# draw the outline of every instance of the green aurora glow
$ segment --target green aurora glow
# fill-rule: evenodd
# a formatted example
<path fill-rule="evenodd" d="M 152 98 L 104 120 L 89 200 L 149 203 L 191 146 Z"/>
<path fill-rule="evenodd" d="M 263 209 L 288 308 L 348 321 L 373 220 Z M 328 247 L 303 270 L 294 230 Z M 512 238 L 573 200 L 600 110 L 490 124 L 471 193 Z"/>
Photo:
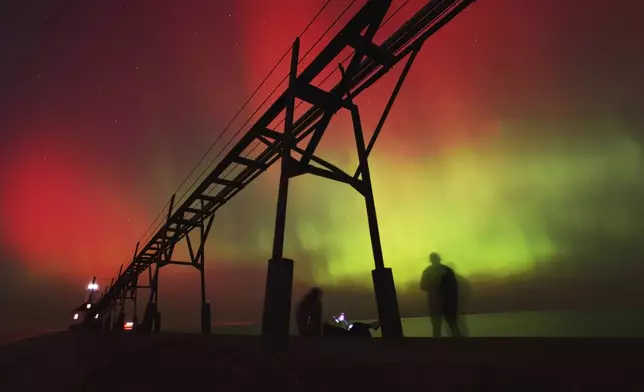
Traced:
<path fill-rule="evenodd" d="M 371 163 L 385 264 L 393 268 L 398 290 L 414 289 L 430 251 L 438 251 L 466 277 L 485 275 L 496 278 L 530 271 L 537 263 L 574 256 L 580 250 L 560 236 L 571 232 L 580 237 L 592 238 L 596 234 L 607 240 L 630 241 L 641 234 L 642 223 L 632 218 L 635 206 L 624 202 L 615 192 L 624 192 L 631 196 L 642 195 L 642 148 L 622 129 L 604 123 L 594 126 L 592 144 L 573 137 L 562 137 L 564 129 L 551 129 L 532 139 L 520 126 L 500 125 L 496 133 L 476 142 L 462 143 L 431 156 L 406 159 L 375 151 Z M 309 175 L 292 180 L 289 200 L 285 256 L 296 259 L 296 276 L 324 286 L 351 284 L 370 287 L 373 261 L 363 199 L 349 186 Z M 232 233 L 216 229 L 222 235 L 217 242 L 218 256 L 229 260 L 257 258 L 257 254 L 269 255 L 272 247 L 275 192 L 275 166 L 262 181 L 263 200 L 261 209 L 251 199 L 257 188 L 252 188 L 227 208 L 239 213 L 243 208 L 249 221 L 245 228 L 258 227 L 249 231 Z M 248 244 L 248 251 L 226 246 L 226 239 Z M 219 227 L 231 227 L 229 213 L 222 213 Z M 343 155 L 336 151 L 335 158 L 346 158 L 353 151 L 346 147 Z M 386 143 L 390 136 L 378 143 Z"/>

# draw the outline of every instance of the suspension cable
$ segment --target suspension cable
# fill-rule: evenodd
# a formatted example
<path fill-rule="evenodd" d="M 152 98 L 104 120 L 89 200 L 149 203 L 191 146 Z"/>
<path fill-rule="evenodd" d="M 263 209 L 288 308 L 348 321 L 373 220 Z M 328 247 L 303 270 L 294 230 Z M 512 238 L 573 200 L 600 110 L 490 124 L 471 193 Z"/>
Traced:
<path fill-rule="evenodd" d="M 385 25 L 406 6 L 407 6 L 410 0 L 406 0 L 386 18 L 381 25 L 381 27 Z M 338 68 L 334 68 L 317 84 L 317 88 L 321 86 L 336 72 L 338 72 Z M 245 156 L 248 158 L 259 146 L 264 144 L 260 141 L 257 141 L 256 143 Z M 340 63 L 343 64 L 352 56 L 355 54 L 355 49 L 345 57 Z M 303 102 L 301 101 L 295 107 L 296 110 Z M 284 119 L 277 124 L 278 128 L 284 121 Z M 239 164 L 237 164 L 228 172 L 230 173 Z"/>
<path fill-rule="evenodd" d="M 411 0 L 406 0 L 386 18 L 381 25 L 381 27 L 384 26 L 404 8 Z M 317 85 L 318 88 L 327 81 L 338 69 L 334 67 Z M 248 158 L 259 146 L 264 144 L 261 141 L 257 141 L 253 147 L 250 150 L 244 157 Z M 340 63 L 343 64 L 350 58 L 355 54 L 355 50 L 347 55 Z M 228 171 L 229 175 L 239 164 L 234 164 L 232 168 Z M 295 107 L 295 109 L 299 108 L 303 103 L 301 100 Z M 283 119 L 277 124 L 278 128 L 285 120 Z M 279 86 L 277 86 L 271 94 L 276 91 Z M 286 79 L 289 76 L 287 75 L 282 82 L 283 83 Z M 318 42 L 323 38 L 321 36 Z M 326 34 L 330 28 L 324 33 Z M 347 8 L 345 12 L 349 9 Z"/>
<path fill-rule="evenodd" d="M 397 8 L 389 17 L 385 19 L 381 25 L 381 27 L 385 25 L 404 7 L 411 1 L 409 0 L 405 0 L 402 5 Z M 322 86 L 334 73 L 339 72 L 338 68 L 334 68 L 317 84 L 316 88 Z M 344 63 L 348 60 L 355 54 L 355 50 L 352 51 L 339 63 L 344 65 Z M 304 103 L 301 101 L 295 106 L 295 110 Z M 277 124 L 278 128 L 285 120 L 283 119 Z M 254 148 L 249 151 L 249 154 L 253 152 L 255 148 Z M 255 145 L 258 146 L 263 143 L 259 142 Z"/>
<path fill-rule="evenodd" d="M 178 188 L 177 191 L 184 185 L 204 160 L 216 144 L 223 136 L 256 94 L 283 61 L 291 50 L 290 46 L 267 75 L 226 126 L 220 135 L 218 136 Z M 177 204 L 182 202 L 198 182 L 210 169 L 217 160 L 243 130 L 243 129 L 276 92 L 279 88 L 288 78 L 288 73 L 277 86 L 270 92 L 268 96 L 250 116 L 224 146 L 206 168 L 195 180 L 182 196 Z M 348 11 L 354 5 L 357 0 L 352 0 L 348 5 L 317 40 L 298 61 L 298 65 L 303 61 Z M 303 36 L 327 7 L 331 0 L 327 0 L 318 12 L 297 37 Z M 405 0 L 402 4 L 391 13 L 382 23 L 381 27 L 385 25 L 403 9 L 411 0 Z M 160 211 L 154 221 L 146 231 L 147 234 L 164 212 L 165 208 L 169 206 L 169 200 Z M 318 87 L 325 83 L 338 69 L 334 67 L 317 85 Z M 345 57 L 340 63 L 343 64 L 355 54 L 355 49 Z M 239 164 L 235 162 L 224 176 L 225 177 L 237 168 Z M 258 142 L 245 156 L 250 156 L 262 143 Z M 299 108 L 303 102 L 299 102 L 294 109 Z M 285 122 L 283 118 L 278 124 L 278 126 Z M 160 222 L 157 228 L 162 227 L 163 223 Z"/>
<path fill-rule="evenodd" d="M 286 80 L 288 77 L 288 73 L 282 80 L 269 94 L 264 100 L 231 137 L 227 143 L 211 161 L 210 163 L 195 180 L 190 187 L 182 197 L 182 201 L 185 196 L 189 194 L 191 189 L 195 186 L 204 175 L 210 170 L 212 166 L 226 150 L 239 134 L 244 130 L 246 126 L 268 101 L 279 88 Z M 357 0 L 352 0 L 349 5 L 342 12 L 326 30 L 323 34 L 310 49 L 306 52 L 305 56 L 311 52 L 312 50 L 323 38 L 338 22 L 341 18 Z M 302 36 L 319 16 L 326 7 L 330 4 L 330 0 L 327 1 L 315 17 L 298 37 Z M 227 175 L 239 165 L 237 163 L 232 165 L 232 167 L 224 177 Z M 304 57 L 302 57 L 297 64 L 301 63 Z M 287 53 L 290 53 L 291 48 L 288 49 Z"/>
<path fill-rule="evenodd" d="M 223 130 L 211 144 L 195 166 L 181 183 L 175 192 L 178 192 L 205 159 L 219 141 L 261 88 L 284 60 L 293 47 L 289 47 L 237 112 Z M 210 167 L 219 157 L 239 134 L 253 117 L 287 79 L 289 75 L 287 74 L 284 78 L 271 92 L 267 98 L 266 98 L 220 151 L 207 168 L 193 183 L 183 195 L 177 204 L 178 206 L 190 190 Z M 304 60 L 339 21 L 344 16 L 357 0 L 352 0 L 349 4 L 299 60 L 298 65 Z M 298 37 L 303 36 L 328 6 L 332 0 L 327 0 L 315 16 L 309 22 Z M 142 241 L 162 215 L 164 211 L 169 205 L 171 201 L 167 201 L 138 242 Z M 392 18 L 408 4 L 411 0 L 405 0 L 393 13 L 382 22 L 381 27 L 388 23 Z M 318 87 L 327 81 L 337 70 L 335 67 L 322 81 L 317 84 Z M 355 49 L 339 63 L 343 64 L 355 53 Z M 246 155 L 247 157 L 262 143 L 258 142 Z M 239 164 L 235 164 L 230 171 L 234 170 Z M 295 108 L 297 109 L 303 102 L 300 102 Z M 284 122 L 283 119 L 278 125 Z M 158 227 L 162 227 L 161 223 Z"/>
<path fill-rule="evenodd" d="M 298 65 L 302 63 L 306 56 L 312 52 L 312 51 L 330 31 L 340 20 L 356 2 L 358 0 L 352 0 L 349 4 L 315 42 L 308 50 L 298 61 Z M 245 123 L 239 128 L 237 132 L 229 142 L 228 145 L 232 142 L 233 139 L 241 133 L 245 127 L 252 119 L 289 77 L 289 73 L 287 73 L 278 85 L 271 91 L 267 97 L 251 115 Z M 239 163 L 235 163 L 224 173 L 222 173 L 224 178 L 234 171 L 239 165 Z M 244 157 L 249 157 L 256 147 L 255 147 Z M 211 166 L 217 158 L 217 157 L 211 162 Z M 295 107 L 298 108 L 301 102 Z"/>
<path fill-rule="evenodd" d="M 291 50 L 290 46 L 253 92 L 236 113 L 223 130 L 212 143 L 193 168 L 176 189 L 175 194 L 183 187 L 219 141 L 226 133 L 230 127 L 248 105 L 261 88 L 284 60 Z M 299 37 L 303 36 L 328 6 L 332 0 L 327 0 L 318 12 L 309 22 L 298 36 Z M 169 200 L 160 210 L 151 224 L 139 240 L 140 243 L 150 232 L 162 215 L 165 209 L 170 205 Z M 180 198 L 177 205 L 181 203 L 189 193 L 192 188 L 204 173 L 202 173 Z M 220 150 L 215 159 L 216 160 L 228 146 L 231 143 L 228 143 Z M 155 227 L 159 228 L 164 224 L 161 223 Z M 239 131 L 233 137 L 238 136 Z M 211 166 L 211 163 L 206 170 Z"/>

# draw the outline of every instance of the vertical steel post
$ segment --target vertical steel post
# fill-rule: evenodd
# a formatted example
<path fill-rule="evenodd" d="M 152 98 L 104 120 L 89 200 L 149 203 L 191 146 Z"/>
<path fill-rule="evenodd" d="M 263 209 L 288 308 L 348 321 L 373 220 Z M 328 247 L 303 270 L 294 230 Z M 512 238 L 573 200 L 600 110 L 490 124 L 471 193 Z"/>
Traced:
<path fill-rule="evenodd" d="M 375 268 L 384 268 L 384 259 L 383 257 L 376 211 L 368 162 L 362 127 L 358 109 L 354 106 L 351 110 L 354 132 L 361 173 L 361 179 L 364 185 L 363 189 L 366 206 L 368 222 L 374 257 Z"/>
<path fill-rule="evenodd" d="M 110 331 L 112 327 L 112 310 L 113 306 L 112 304 L 113 299 L 110 298 L 108 303 L 107 306 L 107 314 L 104 320 L 103 324 L 108 331 Z M 109 292 L 113 284 L 114 280 L 114 278 L 112 278 L 108 287 L 106 288 L 106 292 Z"/>
<path fill-rule="evenodd" d="M 211 320 L 210 303 L 206 302 L 205 287 L 205 275 L 204 266 L 203 264 L 198 267 L 200 272 L 201 288 L 201 333 L 204 335 L 211 335 Z"/>
<path fill-rule="evenodd" d="M 210 303 L 206 302 L 205 275 L 205 241 L 206 241 L 214 220 L 214 214 L 209 219 L 205 228 L 203 222 L 200 226 L 200 235 L 201 237 L 200 246 L 197 253 L 197 260 L 198 264 L 194 265 L 200 270 L 201 296 L 201 331 L 203 335 L 211 335 L 211 328 L 212 328 Z M 203 209 L 203 203 L 202 205 L 202 211 Z"/>
<path fill-rule="evenodd" d="M 138 328 L 137 327 L 137 304 L 138 282 L 138 275 L 136 275 L 130 283 L 131 286 L 133 283 L 132 290 L 133 312 L 133 318 L 132 320 L 134 325 L 134 329 Z M 134 263 L 138 254 L 138 250 L 140 245 L 140 241 L 138 241 L 136 245 L 133 257 L 131 263 Z"/>
<path fill-rule="evenodd" d="M 375 268 L 372 272 L 372 276 L 379 317 L 382 327 L 383 338 L 401 338 L 403 333 L 393 275 L 390 268 L 385 268 L 376 210 L 367 155 L 358 107 L 353 105 L 351 112 L 359 160 L 361 179 L 364 185 L 363 194 L 365 201 L 369 230 L 374 258 Z"/>
<path fill-rule="evenodd" d="M 138 277 L 139 276 L 135 277 L 133 282 L 134 286 L 133 291 L 133 299 L 132 297 L 133 303 L 133 322 L 135 330 L 136 330 L 138 325 L 137 308 L 138 287 Z"/>
<path fill-rule="evenodd" d="M 281 146 L 281 169 L 278 196 L 272 256 L 268 263 L 267 277 L 265 292 L 262 328 L 262 343 L 266 349 L 285 349 L 288 343 L 293 276 L 293 260 L 283 258 L 284 239 L 291 160 L 291 151 L 293 140 L 293 134 L 297 76 L 297 68 L 299 57 L 299 48 L 300 42 L 298 37 L 293 44 L 290 68 L 288 94 L 288 102 L 286 106 L 284 130 Z"/>
<path fill-rule="evenodd" d="M 288 102 L 286 106 L 285 115 L 284 131 L 282 140 L 281 161 L 281 169 L 279 185 L 277 206 L 272 257 L 274 259 L 281 259 L 283 256 L 283 252 L 288 194 L 289 184 L 289 168 L 291 156 L 291 148 L 293 140 L 293 136 L 295 101 L 296 94 L 295 92 L 297 77 L 297 65 L 299 54 L 299 36 L 293 44 L 289 79 L 288 98 Z"/>
<path fill-rule="evenodd" d="M 395 338 L 402 337 L 403 333 L 394 280 L 391 268 L 385 268 L 380 237 L 375 203 L 368 162 L 368 157 L 375 144 L 377 138 L 382 129 L 398 95 L 422 45 L 422 41 L 411 53 L 383 111 L 369 143 L 366 147 L 358 108 L 354 106 L 351 111 L 359 159 L 359 164 L 355 173 L 354 178 L 361 176 L 364 186 L 364 194 L 369 228 L 371 239 L 375 268 L 372 272 L 372 277 L 378 310 L 383 330 L 383 338 Z"/>
<path fill-rule="evenodd" d="M 123 331 L 123 326 L 125 318 L 125 305 L 127 293 L 127 286 L 120 288 L 116 301 L 117 315 L 115 323 L 115 327 L 116 331 Z M 123 270 L 123 264 L 121 264 L 117 278 L 117 282 L 120 282 L 122 277 L 121 277 Z"/>
<path fill-rule="evenodd" d="M 160 254 L 157 263 L 157 267 L 155 271 L 153 291 L 154 299 L 154 332 L 160 332 L 161 328 L 161 314 L 159 310 L 158 298 L 159 296 L 159 276 L 161 267 L 164 265 L 162 258 L 164 255 L 167 263 L 171 257 L 172 251 L 167 251 L 170 244 L 164 243 L 161 247 L 162 254 Z M 164 232 L 164 241 L 166 241 L 169 227 L 171 223 L 170 221 L 173 212 L 175 199 L 176 194 L 172 194 L 168 211 Z"/>
<path fill-rule="evenodd" d="M 161 261 L 157 260 L 155 270 L 153 274 L 152 280 L 150 283 L 150 294 L 148 304 L 146 310 L 146 316 L 144 321 L 146 325 L 145 330 L 150 333 L 156 329 L 156 321 L 158 312 L 157 295 L 158 281 L 158 277 L 160 266 L 160 262 Z M 148 267 L 152 269 L 152 266 Z"/>

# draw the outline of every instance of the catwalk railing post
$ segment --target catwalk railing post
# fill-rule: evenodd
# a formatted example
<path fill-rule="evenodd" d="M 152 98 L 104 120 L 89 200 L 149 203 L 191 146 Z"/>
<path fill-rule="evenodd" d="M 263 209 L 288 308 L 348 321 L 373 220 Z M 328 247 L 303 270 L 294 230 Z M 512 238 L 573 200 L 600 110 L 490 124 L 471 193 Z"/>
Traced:
<path fill-rule="evenodd" d="M 299 37 L 293 42 L 290 68 L 288 94 L 288 102 L 285 109 L 285 117 L 281 156 L 281 168 L 276 215 L 272 257 L 268 263 L 262 326 L 262 344 L 269 349 L 282 349 L 288 345 L 293 275 L 293 260 L 283 258 L 283 252 L 285 229 L 291 158 L 291 150 L 293 142 L 293 136 L 297 75 L 297 66 L 299 58 L 299 47 L 300 43 Z"/>

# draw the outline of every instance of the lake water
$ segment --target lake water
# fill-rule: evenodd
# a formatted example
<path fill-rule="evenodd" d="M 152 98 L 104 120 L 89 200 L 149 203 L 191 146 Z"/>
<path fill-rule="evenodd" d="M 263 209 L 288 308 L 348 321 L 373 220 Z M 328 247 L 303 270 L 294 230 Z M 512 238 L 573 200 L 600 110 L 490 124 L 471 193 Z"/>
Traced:
<path fill-rule="evenodd" d="M 39 330 L 41 331 L 33 330 L 28 331 L 12 332 L 0 331 L 0 345 L 8 344 L 16 342 L 38 336 L 65 331 L 62 329 L 48 329 L 46 330 Z"/>
<path fill-rule="evenodd" d="M 644 337 L 644 311 L 594 312 L 541 311 L 529 312 L 467 315 L 463 317 L 462 322 L 470 337 Z M 420 318 L 404 318 L 402 323 L 405 336 L 410 337 L 431 337 L 431 327 L 429 317 Z M 255 335 L 260 333 L 261 329 L 259 325 L 227 325 L 213 327 L 213 333 L 250 334 Z M 381 336 L 378 331 L 374 336 Z"/>
<path fill-rule="evenodd" d="M 644 338 L 644 311 L 586 312 L 546 311 L 469 315 L 463 317 L 463 324 L 470 337 L 619 337 Z M 404 318 L 402 322 L 405 336 L 410 337 L 431 337 L 431 327 L 429 318 L 425 317 L 418 318 Z M 261 331 L 260 325 L 252 324 L 233 324 L 213 326 L 213 333 L 230 334 L 259 335 Z M 58 330 L 47 330 L 38 332 L 34 331 L 15 333 L 0 333 L 0 344 L 6 344 L 42 334 L 58 332 Z M 296 334 L 293 323 L 291 323 L 292 334 Z M 376 331 L 373 337 L 380 337 L 380 331 Z M 444 325 L 444 335 L 448 328 Z"/>

